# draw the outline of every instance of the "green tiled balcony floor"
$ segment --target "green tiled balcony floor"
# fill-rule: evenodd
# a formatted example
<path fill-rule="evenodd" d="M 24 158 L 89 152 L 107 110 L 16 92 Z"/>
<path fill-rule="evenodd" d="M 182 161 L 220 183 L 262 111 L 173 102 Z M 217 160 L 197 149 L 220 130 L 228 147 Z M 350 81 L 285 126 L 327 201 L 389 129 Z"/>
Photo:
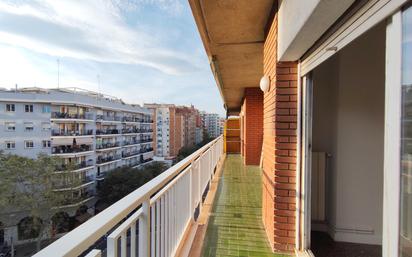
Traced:
<path fill-rule="evenodd" d="M 220 179 L 212 210 L 210 216 L 203 248 L 202 253 L 202 257 L 233 256 L 254 256 L 258 257 L 275 256 L 281 256 L 272 253 L 266 237 L 261 218 L 261 172 L 258 166 L 244 166 L 240 155 L 227 155 L 224 165 L 222 176 Z"/>

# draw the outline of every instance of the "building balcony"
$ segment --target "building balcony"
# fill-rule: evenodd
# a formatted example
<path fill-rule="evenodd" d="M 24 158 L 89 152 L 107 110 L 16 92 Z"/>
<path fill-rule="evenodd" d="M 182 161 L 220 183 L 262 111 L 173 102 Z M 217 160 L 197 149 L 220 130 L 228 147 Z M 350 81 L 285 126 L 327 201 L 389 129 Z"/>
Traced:
<path fill-rule="evenodd" d="M 140 134 L 149 133 L 153 133 L 153 130 L 151 129 L 144 129 L 134 128 L 132 129 L 122 129 L 122 134 Z"/>
<path fill-rule="evenodd" d="M 68 130 L 52 130 L 52 137 L 81 137 L 83 136 L 90 137 L 94 136 L 93 130 L 91 129 L 89 130 L 72 131 Z"/>
<path fill-rule="evenodd" d="M 116 156 L 103 157 L 99 157 L 96 162 L 96 165 L 99 166 L 105 165 L 116 162 L 121 160 L 121 155 L 114 155 Z"/>
<path fill-rule="evenodd" d="M 56 207 L 58 208 L 69 208 L 78 207 L 94 199 L 95 197 L 94 193 L 92 192 L 87 191 L 83 193 L 78 197 L 70 198 L 62 202 L 61 206 Z M 56 255 L 52 255 L 50 256 L 54 256 Z"/>
<path fill-rule="evenodd" d="M 90 176 L 85 176 L 75 185 L 68 183 L 59 184 L 53 187 L 55 188 L 54 191 L 64 191 L 77 190 L 90 185 L 94 184 L 94 178 Z"/>
<path fill-rule="evenodd" d="M 138 156 L 142 153 L 139 151 L 134 151 L 136 152 L 132 152 L 122 153 L 122 157 L 123 159 L 127 159 L 135 157 L 140 157 Z"/>
<path fill-rule="evenodd" d="M 109 143 L 97 144 L 96 146 L 96 150 L 97 152 L 102 151 L 106 151 L 115 150 L 121 148 L 121 146 L 120 142 L 117 142 L 113 143 Z"/>
<path fill-rule="evenodd" d="M 55 122 L 60 122 L 64 123 L 73 122 L 86 122 L 84 123 L 94 122 L 93 115 L 94 114 L 75 114 L 56 112 L 52 112 L 51 115 L 51 120 Z"/>
<path fill-rule="evenodd" d="M 194 228 L 199 219 L 198 211 L 203 211 L 203 193 L 207 192 L 212 182 L 212 178 L 217 178 L 214 172 L 220 169 L 223 159 L 223 138 L 219 137 L 144 185 L 134 191 L 62 237 L 33 256 L 77 256 L 89 254 L 88 256 L 98 256 L 104 252 L 104 256 L 144 256 L 160 256 L 159 249 L 163 249 L 162 256 L 174 256 L 178 255 L 177 251 L 186 244 L 191 243 L 185 236 L 190 229 Z M 239 207 L 244 206 L 249 210 L 249 206 L 240 203 Z M 238 169 L 237 173 L 244 173 L 244 169 Z M 234 188 L 230 195 L 238 193 Z M 105 250 L 100 246 L 103 239 Z M 220 190 L 228 193 L 226 198 L 230 199 L 228 191 Z M 239 234 L 232 234 L 235 239 Z M 254 234 L 248 236 L 254 239 Z M 219 216 L 219 211 L 214 214 Z M 255 210 L 259 206 L 254 206 Z"/>
<path fill-rule="evenodd" d="M 105 123 L 103 122 L 114 123 L 120 123 L 122 122 L 122 118 L 121 117 L 113 116 L 100 115 L 96 115 L 96 122 L 101 122 Z"/>
<path fill-rule="evenodd" d="M 83 161 L 79 163 L 70 165 L 66 165 L 64 164 L 57 167 L 56 168 L 56 173 L 71 172 L 79 172 L 87 170 L 94 168 L 94 165 L 92 160 L 88 160 L 90 161 Z"/>
<path fill-rule="evenodd" d="M 140 140 L 132 140 L 130 141 L 124 141 L 123 146 L 124 147 L 131 147 L 136 146 L 142 143 L 141 142 Z"/>
<path fill-rule="evenodd" d="M 120 136 L 120 131 L 117 129 L 109 129 L 107 130 L 96 130 L 96 136 L 101 137 L 107 137 L 116 136 Z"/>
<path fill-rule="evenodd" d="M 54 147 L 52 149 L 52 154 L 53 156 L 66 157 L 74 157 L 92 154 L 94 151 L 93 152 L 93 147 L 90 145 L 62 145 L 64 146 L 60 146 Z"/>

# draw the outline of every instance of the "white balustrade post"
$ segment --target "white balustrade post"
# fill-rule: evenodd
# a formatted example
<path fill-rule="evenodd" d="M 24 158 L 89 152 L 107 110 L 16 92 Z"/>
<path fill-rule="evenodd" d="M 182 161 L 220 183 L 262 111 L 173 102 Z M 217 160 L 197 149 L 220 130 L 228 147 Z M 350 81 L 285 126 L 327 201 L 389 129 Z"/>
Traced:
<path fill-rule="evenodd" d="M 150 239 L 150 199 L 147 199 L 143 202 L 142 207 L 142 215 L 139 220 L 139 257 L 150 257 L 150 249 L 151 251 L 150 244 L 151 244 Z"/>
<path fill-rule="evenodd" d="M 194 219 L 193 196 L 194 191 L 193 186 L 192 180 L 193 176 L 193 173 L 195 169 L 194 164 L 195 166 L 195 161 L 192 161 L 191 164 L 189 172 L 189 205 L 190 215 L 192 222 Z"/>

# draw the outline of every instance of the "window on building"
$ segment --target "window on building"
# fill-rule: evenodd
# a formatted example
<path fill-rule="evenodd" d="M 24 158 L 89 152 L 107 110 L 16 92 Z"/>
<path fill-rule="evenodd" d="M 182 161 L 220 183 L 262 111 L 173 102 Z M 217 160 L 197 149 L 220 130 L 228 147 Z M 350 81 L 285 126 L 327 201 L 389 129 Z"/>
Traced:
<path fill-rule="evenodd" d="M 15 122 L 6 122 L 5 125 L 6 131 L 15 131 L 16 129 L 16 127 Z"/>
<path fill-rule="evenodd" d="M 51 111 L 51 107 L 48 105 L 43 105 L 42 108 L 42 112 L 45 113 L 50 113 Z"/>
<path fill-rule="evenodd" d="M 29 149 L 30 148 L 34 148 L 34 142 L 31 140 L 26 140 L 25 142 L 24 140 L 25 148 Z"/>
<path fill-rule="evenodd" d="M 6 112 L 15 112 L 15 104 L 6 104 Z"/>
<path fill-rule="evenodd" d="M 6 149 L 10 150 L 15 149 L 15 142 L 13 141 L 6 141 L 5 143 Z"/>
<path fill-rule="evenodd" d="M 43 140 L 42 143 L 43 148 L 50 148 L 51 146 L 51 141 L 49 140 Z"/>
<path fill-rule="evenodd" d="M 45 131 L 49 131 L 51 128 L 51 126 L 49 122 L 43 122 L 42 125 L 42 130 Z"/>
<path fill-rule="evenodd" d="M 33 105 L 31 104 L 27 104 L 29 105 L 25 105 L 25 112 L 33 112 Z"/>
<path fill-rule="evenodd" d="M 24 123 L 25 131 L 30 132 L 34 130 L 34 124 L 31 122 L 26 122 Z"/>

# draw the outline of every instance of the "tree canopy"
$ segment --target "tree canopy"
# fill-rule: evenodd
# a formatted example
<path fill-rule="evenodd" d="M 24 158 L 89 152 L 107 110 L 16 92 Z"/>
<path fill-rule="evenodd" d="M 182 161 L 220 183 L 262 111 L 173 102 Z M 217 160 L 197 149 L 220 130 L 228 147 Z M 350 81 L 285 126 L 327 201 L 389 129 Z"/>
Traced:
<path fill-rule="evenodd" d="M 98 188 L 98 193 L 100 201 L 105 205 L 110 205 L 114 203 L 135 190 L 155 177 L 159 175 L 168 168 L 164 163 L 160 162 L 155 162 L 146 165 L 139 169 L 134 169 L 130 167 L 122 167 L 109 172 L 102 184 Z"/>

